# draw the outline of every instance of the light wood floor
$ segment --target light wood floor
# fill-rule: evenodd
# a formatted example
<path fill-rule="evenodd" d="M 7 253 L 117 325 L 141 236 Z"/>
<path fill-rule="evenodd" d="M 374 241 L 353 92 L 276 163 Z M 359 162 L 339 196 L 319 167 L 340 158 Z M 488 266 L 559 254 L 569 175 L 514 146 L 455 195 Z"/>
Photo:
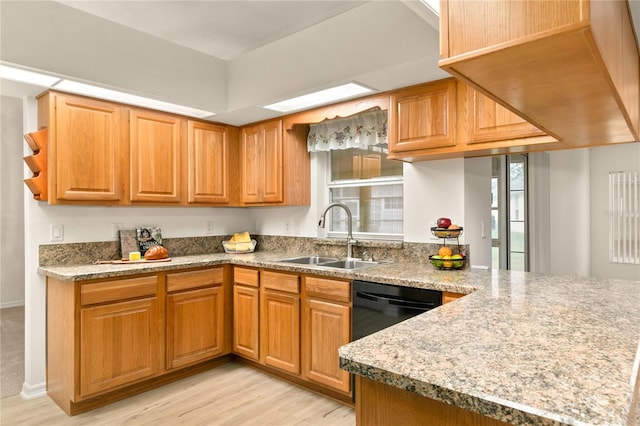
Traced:
<path fill-rule="evenodd" d="M 176 425 L 314 425 L 355 425 L 355 414 L 353 409 L 236 362 L 230 362 L 217 368 L 77 416 L 68 417 L 48 396 L 26 401 L 17 396 L 0 400 L 0 422 L 1 426 L 20 425 Z"/>

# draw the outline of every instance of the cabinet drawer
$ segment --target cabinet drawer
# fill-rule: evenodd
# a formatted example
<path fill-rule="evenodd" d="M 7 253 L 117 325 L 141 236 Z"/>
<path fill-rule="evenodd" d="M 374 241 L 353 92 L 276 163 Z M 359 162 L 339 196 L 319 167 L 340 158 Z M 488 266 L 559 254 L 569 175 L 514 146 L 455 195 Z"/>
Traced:
<path fill-rule="evenodd" d="M 175 273 L 167 274 L 167 292 L 171 292 L 202 287 L 221 285 L 223 284 L 223 270 L 222 266 L 217 268 L 194 271 Z"/>
<path fill-rule="evenodd" d="M 308 296 L 348 303 L 351 301 L 351 295 L 350 282 L 335 280 L 312 277 L 305 277 L 305 289 Z"/>
<path fill-rule="evenodd" d="M 255 287 L 259 287 L 259 274 L 258 270 L 251 269 L 239 267 L 234 267 L 234 280 L 235 284 L 240 284 Z"/>
<path fill-rule="evenodd" d="M 109 302 L 148 296 L 155 296 L 157 291 L 157 276 L 149 276 L 145 277 L 117 280 L 81 285 L 81 304 L 86 305 Z"/>
<path fill-rule="evenodd" d="M 297 294 L 300 292 L 299 279 L 298 275 L 287 274 L 268 271 L 263 271 L 261 278 L 263 288 Z"/>

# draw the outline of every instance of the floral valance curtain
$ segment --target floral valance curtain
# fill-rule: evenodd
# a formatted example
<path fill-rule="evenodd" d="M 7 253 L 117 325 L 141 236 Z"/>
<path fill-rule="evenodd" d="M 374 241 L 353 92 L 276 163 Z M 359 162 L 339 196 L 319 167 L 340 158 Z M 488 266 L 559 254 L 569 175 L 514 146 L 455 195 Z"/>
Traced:
<path fill-rule="evenodd" d="M 315 124 L 311 124 L 307 142 L 309 152 L 315 152 L 337 150 L 341 150 L 352 148 L 368 149 L 371 147 L 387 144 L 387 111 L 377 110 L 372 110 L 349 117 L 328 120 Z"/>

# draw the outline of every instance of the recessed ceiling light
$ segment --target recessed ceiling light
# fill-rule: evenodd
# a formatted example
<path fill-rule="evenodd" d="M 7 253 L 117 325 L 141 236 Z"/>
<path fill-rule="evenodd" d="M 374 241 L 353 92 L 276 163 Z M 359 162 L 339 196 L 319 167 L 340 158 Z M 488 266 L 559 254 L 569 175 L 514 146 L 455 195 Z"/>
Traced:
<path fill-rule="evenodd" d="M 275 103 L 263 106 L 263 108 L 281 112 L 288 112 L 333 102 L 368 93 L 373 92 L 373 89 L 354 83 L 350 83 L 327 89 Z"/>
<path fill-rule="evenodd" d="M 50 87 L 61 79 L 58 77 L 52 76 L 4 65 L 0 65 L 0 78 L 15 81 L 21 82 L 43 87 Z"/>
<path fill-rule="evenodd" d="M 199 118 L 203 118 L 215 115 L 215 113 L 175 104 L 139 96 L 78 82 L 67 80 L 63 80 L 53 86 L 56 89 L 69 92 L 133 105 L 143 107 Z"/>

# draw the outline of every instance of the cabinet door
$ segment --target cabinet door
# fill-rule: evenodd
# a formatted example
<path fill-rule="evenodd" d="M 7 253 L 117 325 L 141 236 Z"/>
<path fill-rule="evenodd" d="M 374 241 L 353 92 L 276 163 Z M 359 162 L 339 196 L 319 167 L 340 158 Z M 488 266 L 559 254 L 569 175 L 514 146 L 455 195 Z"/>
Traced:
<path fill-rule="evenodd" d="M 389 152 L 418 151 L 433 148 L 455 146 L 455 80 L 451 79 L 444 80 L 414 87 L 394 93 L 391 98 L 391 107 L 389 123 Z"/>
<path fill-rule="evenodd" d="M 130 113 L 131 176 L 131 201 L 177 203 L 181 201 L 182 193 L 181 184 L 182 180 L 182 120 L 172 115 L 132 109 Z"/>
<path fill-rule="evenodd" d="M 259 289 L 255 287 L 236 285 L 234 287 L 233 335 L 233 352 L 248 359 L 259 360 Z"/>
<path fill-rule="evenodd" d="M 307 300 L 303 317 L 303 327 L 305 338 L 305 347 L 304 374 L 305 378 L 345 393 L 349 393 L 351 388 L 350 374 L 346 371 L 340 369 L 339 364 L 338 348 L 350 342 L 350 306 L 311 298 Z"/>
<path fill-rule="evenodd" d="M 161 322 L 159 316 L 158 298 L 143 299 L 109 304 L 80 309 L 80 395 L 84 396 L 115 388 L 157 374 L 162 369 Z"/>
<path fill-rule="evenodd" d="M 198 122 L 189 120 L 188 125 L 188 203 L 227 204 L 230 200 L 229 187 L 229 142 L 227 129 L 223 126 Z"/>
<path fill-rule="evenodd" d="M 242 191 L 242 203 L 261 203 L 261 191 L 260 193 L 262 168 L 264 161 L 262 160 L 260 130 L 258 126 L 242 129 L 241 144 Z"/>
<path fill-rule="evenodd" d="M 53 204 L 56 200 L 91 201 L 119 201 L 123 191 L 125 173 L 128 174 L 126 158 L 127 145 L 126 130 L 123 125 L 122 118 L 123 110 L 118 105 L 74 96 L 56 94 L 56 115 L 51 126 L 56 128 L 50 135 L 52 144 L 49 148 L 51 157 L 55 159 L 55 171 L 50 171 L 50 191 Z"/>
<path fill-rule="evenodd" d="M 472 89 L 468 89 L 469 91 L 467 99 L 467 109 L 469 113 L 469 137 L 468 144 L 506 140 L 510 140 L 529 137 L 541 136 L 546 134 L 523 119 L 489 98 Z"/>
<path fill-rule="evenodd" d="M 224 291 L 222 286 L 174 293 L 167 296 L 167 368 L 176 368 L 214 357 L 223 352 L 224 332 Z"/>
<path fill-rule="evenodd" d="M 300 374 L 300 299 L 298 295 L 266 290 L 261 293 L 261 315 L 260 319 L 261 339 L 261 358 L 265 364 L 291 373 Z"/>
<path fill-rule="evenodd" d="M 283 163 L 282 140 L 282 122 L 279 120 L 274 122 L 263 125 L 261 133 L 262 137 L 263 155 L 263 181 L 262 202 L 271 203 L 283 202 Z"/>

